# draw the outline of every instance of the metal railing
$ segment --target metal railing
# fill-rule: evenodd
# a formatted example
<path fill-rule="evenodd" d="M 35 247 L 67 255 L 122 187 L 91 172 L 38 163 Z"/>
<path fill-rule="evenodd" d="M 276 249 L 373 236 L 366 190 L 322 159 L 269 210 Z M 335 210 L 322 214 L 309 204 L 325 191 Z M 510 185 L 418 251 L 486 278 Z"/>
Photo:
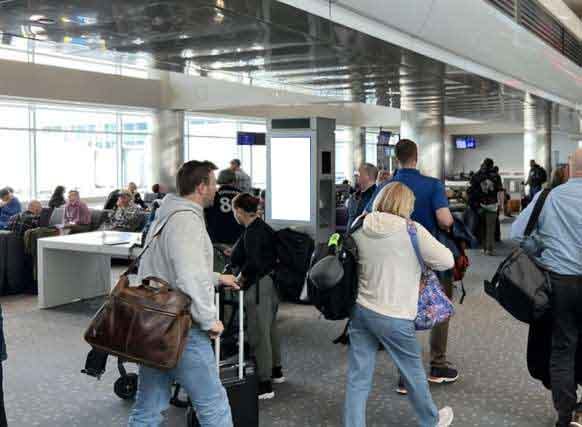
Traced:
<path fill-rule="evenodd" d="M 486 0 L 502 12 L 533 33 L 577 64 L 582 66 L 582 41 L 579 40 L 540 4 L 535 0 Z"/>

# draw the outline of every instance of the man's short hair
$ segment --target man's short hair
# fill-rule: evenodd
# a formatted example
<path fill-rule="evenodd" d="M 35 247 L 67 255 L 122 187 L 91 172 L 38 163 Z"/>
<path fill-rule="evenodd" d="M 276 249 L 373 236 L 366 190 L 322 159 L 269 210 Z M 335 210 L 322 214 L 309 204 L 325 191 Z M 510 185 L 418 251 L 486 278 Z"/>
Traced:
<path fill-rule="evenodd" d="M 360 167 L 360 169 L 363 169 L 367 175 L 372 181 L 376 181 L 378 176 L 379 171 L 377 167 L 374 165 L 370 163 L 363 163 Z"/>
<path fill-rule="evenodd" d="M 1 199 L 9 195 L 10 193 L 9 189 L 7 188 L 4 188 L 0 189 L 0 199 Z"/>
<path fill-rule="evenodd" d="M 233 163 L 238 167 L 242 166 L 241 165 L 241 161 L 238 159 L 234 159 L 230 161 L 232 162 L 230 163 Z"/>
<path fill-rule="evenodd" d="M 75 189 L 70 189 L 72 190 L 69 190 L 68 194 L 75 193 L 78 195 L 79 195 L 79 190 Z"/>
<path fill-rule="evenodd" d="M 415 142 L 411 140 L 407 139 L 402 139 L 395 145 L 395 155 L 400 164 L 407 164 L 418 159 L 418 148 Z"/>
<path fill-rule="evenodd" d="M 229 169 L 225 169 L 220 171 L 217 181 L 218 185 L 225 185 L 232 184 L 236 183 L 237 178 L 235 173 L 231 170 Z"/>
<path fill-rule="evenodd" d="M 177 174 L 176 183 L 178 194 L 183 197 L 193 194 L 198 186 L 204 183 L 208 185 L 210 178 L 210 174 L 217 169 L 216 165 L 209 161 L 199 161 L 193 160 L 185 163 L 181 166 Z"/>

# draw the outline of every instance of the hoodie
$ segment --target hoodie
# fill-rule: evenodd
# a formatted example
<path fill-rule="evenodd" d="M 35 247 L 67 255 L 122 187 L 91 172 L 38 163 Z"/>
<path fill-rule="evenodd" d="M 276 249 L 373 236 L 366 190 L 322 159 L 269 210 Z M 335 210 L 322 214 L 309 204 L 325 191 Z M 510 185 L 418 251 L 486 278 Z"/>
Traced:
<path fill-rule="evenodd" d="M 192 298 L 191 312 L 194 323 L 204 331 L 210 330 L 217 320 L 216 310 L 214 300 L 214 288 L 218 284 L 219 274 L 213 272 L 213 247 L 205 227 L 203 207 L 182 197 L 172 194 L 168 194 L 157 211 L 156 217 L 152 223 L 146 241 L 146 245 L 150 242 L 155 234 L 166 224 L 161 234 L 145 253 L 140 262 L 138 273 L 139 280 L 153 276 L 164 280 L 172 286 L 181 290 Z"/>
<path fill-rule="evenodd" d="M 374 212 L 366 216 L 362 228 L 354 233 L 353 237 L 357 243 L 360 269 L 359 274 L 359 292 L 357 302 L 364 307 L 382 315 L 407 320 L 415 320 L 417 313 L 421 268 L 414 251 L 407 229 L 407 221 L 403 218 L 388 213 Z M 454 266 L 453 254 L 440 243 L 420 224 L 414 222 L 416 226 L 421 254 L 427 266 L 437 271 L 446 271 Z"/>

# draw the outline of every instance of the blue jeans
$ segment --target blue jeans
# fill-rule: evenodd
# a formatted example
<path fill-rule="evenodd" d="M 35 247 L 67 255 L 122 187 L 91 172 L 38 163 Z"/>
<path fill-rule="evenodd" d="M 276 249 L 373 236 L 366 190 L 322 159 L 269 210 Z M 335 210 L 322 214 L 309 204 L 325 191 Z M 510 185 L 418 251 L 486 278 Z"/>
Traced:
<path fill-rule="evenodd" d="M 174 379 L 185 389 L 192 401 L 201 427 L 233 427 L 230 407 L 226 392 L 220 380 L 210 339 L 206 333 L 195 327 L 191 329 L 183 354 L 176 368 L 168 371 L 163 371 L 143 366 L 139 366 L 139 382 L 135 406 L 130 415 L 128 427 L 159 427 L 163 421 L 162 412 L 168 408 L 171 395 L 171 386 Z"/>
<path fill-rule="evenodd" d="M 424 427 L 435 427 L 438 422 L 438 412 L 429 390 L 427 378 L 422 362 L 420 346 L 416 338 L 416 333 L 413 321 L 393 318 L 384 316 L 356 304 L 352 315 L 349 330 L 350 343 L 348 359 L 348 373 L 344 411 L 345 427 L 366 427 L 366 403 L 372 387 L 376 359 L 379 343 L 386 350 L 403 377 L 410 401 L 419 419 L 419 426 Z"/>

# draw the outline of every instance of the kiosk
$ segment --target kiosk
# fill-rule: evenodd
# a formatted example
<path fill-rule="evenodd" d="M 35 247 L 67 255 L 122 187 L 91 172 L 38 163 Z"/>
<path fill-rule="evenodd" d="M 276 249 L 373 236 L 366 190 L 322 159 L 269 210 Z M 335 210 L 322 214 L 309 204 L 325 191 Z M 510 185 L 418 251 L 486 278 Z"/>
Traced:
<path fill-rule="evenodd" d="M 314 239 L 316 244 L 327 241 L 329 235 L 335 231 L 335 120 L 323 118 L 303 118 L 299 119 L 274 119 L 269 121 L 267 140 L 267 187 L 266 220 L 275 230 L 289 227 L 307 233 Z"/>

